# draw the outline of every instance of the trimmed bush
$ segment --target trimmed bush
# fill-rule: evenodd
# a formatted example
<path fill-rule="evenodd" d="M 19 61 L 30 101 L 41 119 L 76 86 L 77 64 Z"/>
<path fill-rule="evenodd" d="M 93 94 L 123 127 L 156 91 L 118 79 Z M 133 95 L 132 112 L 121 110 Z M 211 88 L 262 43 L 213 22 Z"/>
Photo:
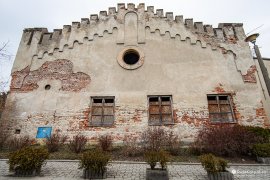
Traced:
<path fill-rule="evenodd" d="M 162 170 L 166 169 L 167 165 L 167 163 L 169 160 L 170 159 L 170 155 L 165 151 L 164 150 L 160 150 L 158 153 L 159 162 L 161 166 Z"/>
<path fill-rule="evenodd" d="M 46 147 L 47 147 L 49 152 L 51 153 L 53 152 L 57 152 L 62 145 L 67 141 L 67 136 L 63 135 L 63 136 L 58 133 L 54 133 L 56 134 L 52 134 L 49 138 L 48 136 L 45 141 Z"/>
<path fill-rule="evenodd" d="M 253 154 L 259 157 L 270 157 L 270 143 L 264 143 L 262 144 L 255 144 L 253 147 Z"/>
<path fill-rule="evenodd" d="M 249 155 L 252 151 L 252 147 L 255 143 L 262 142 L 263 139 L 252 132 L 247 130 L 244 126 L 234 125 L 216 125 L 214 126 L 208 126 L 199 131 L 198 135 L 193 145 L 193 150 L 202 153 L 212 153 L 216 155 L 232 156 L 243 155 Z"/>
<path fill-rule="evenodd" d="M 147 151 L 144 156 L 146 162 L 150 165 L 151 169 L 155 169 L 155 167 L 158 161 L 160 163 L 162 170 L 166 169 L 167 165 L 167 163 L 169 160 L 169 155 L 166 151 L 162 150 L 158 150 L 160 151 Z"/>
<path fill-rule="evenodd" d="M 84 152 L 80 158 L 80 164 L 79 168 L 82 168 L 86 170 L 89 170 L 95 174 L 102 174 L 106 171 L 106 167 L 110 159 L 110 155 L 103 151 L 99 149 L 95 149 L 90 151 Z"/>
<path fill-rule="evenodd" d="M 144 157 L 146 162 L 150 165 L 151 169 L 154 169 L 159 159 L 158 156 L 158 152 L 154 151 L 149 151 L 145 153 Z"/>
<path fill-rule="evenodd" d="M 98 139 L 98 146 L 104 151 L 109 151 L 112 147 L 112 137 L 109 135 L 103 135 L 105 136 L 100 136 Z"/>
<path fill-rule="evenodd" d="M 26 147 L 18 150 L 9 154 L 9 159 L 8 161 L 10 170 L 13 171 L 19 170 L 23 172 L 32 171 L 36 170 L 34 171 L 40 172 L 40 170 L 46 159 L 48 159 L 49 155 L 48 150 L 45 148 L 30 146 L 31 147 Z"/>
<path fill-rule="evenodd" d="M 217 157 L 212 154 L 205 154 L 200 156 L 199 155 L 199 159 L 202 164 L 202 165 L 207 172 L 225 172 L 227 167 L 228 167 L 228 162 L 222 158 Z"/>

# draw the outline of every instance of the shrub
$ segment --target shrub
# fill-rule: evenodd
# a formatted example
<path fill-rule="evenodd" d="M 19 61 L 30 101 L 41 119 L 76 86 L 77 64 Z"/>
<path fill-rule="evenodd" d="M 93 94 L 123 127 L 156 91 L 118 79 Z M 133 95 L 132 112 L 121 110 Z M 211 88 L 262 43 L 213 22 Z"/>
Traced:
<path fill-rule="evenodd" d="M 162 150 L 161 150 L 158 152 L 158 156 L 160 164 L 162 169 L 166 169 L 167 165 L 167 163 L 169 160 L 169 155 L 166 151 Z"/>
<path fill-rule="evenodd" d="M 31 138 L 28 136 L 24 136 L 22 137 L 14 137 L 8 140 L 8 147 L 10 151 L 15 151 L 29 146 L 36 143 L 36 140 Z"/>
<path fill-rule="evenodd" d="M 169 160 L 169 155 L 166 151 L 162 150 L 158 151 L 147 151 L 144 156 L 146 162 L 150 165 L 151 169 L 154 169 L 158 161 L 160 164 L 162 169 L 165 169 L 167 167 L 167 163 Z"/>
<path fill-rule="evenodd" d="M 158 152 L 154 151 L 149 151 L 145 153 L 144 157 L 146 162 L 150 165 L 151 169 L 154 169 L 159 159 L 158 156 Z"/>
<path fill-rule="evenodd" d="M 104 151 L 109 151 L 111 149 L 112 145 L 112 137 L 109 135 L 103 135 L 105 136 L 100 136 L 98 139 L 98 146 Z"/>
<path fill-rule="evenodd" d="M 67 138 L 67 136 L 63 135 L 63 136 L 58 133 L 54 133 L 56 134 L 52 134 L 51 136 L 46 138 L 45 142 L 46 146 L 48 149 L 48 150 L 50 153 L 58 151 L 61 146 L 66 142 Z"/>
<path fill-rule="evenodd" d="M 177 154 L 180 148 L 180 141 L 178 137 L 171 131 L 167 130 L 167 131 L 160 127 L 153 127 L 148 129 L 142 133 L 141 137 L 141 141 L 142 147 L 144 150 L 145 151 L 158 151 L 162 149 L 164 149 L 172 153 L 173 154 Z"/>
<path fill-rule="evenodd" d="M 199 156 L 199 159 L 202 164 L 202 165 L 207 172 L 222 172 L 226 171 L 226 167 L 228 167 L 227 161 L 222 158 L 217 157 L 212 154 L 206 154 Z"/>
<path fill-rule="evenodd" d="M 77 153 L 78 153 L 82 152 L 85 148 L 85 146 L 87 142 L 87 138 L 83 135 L 81 135 L 77 134 L 77 135 L 73 137 L 73 140 L 71 140 L 69 146 L 71 151 Z"/>
<path fill-rule="evenodd" d="M 270 143 L 264 143 L 262 144 L 255 144 L 253 147 L 253 154 L 259 157 L 270 157 Z"/>
<path fill-rule="evenodd" d="M 123 154 L 130 157 L 134 157 L 142 154 L 142 147 L 141 149 L 138 139 L 140 138 L 136 137 L 130 136 L 126 136 L 124 137 L 123 146 Z"/>
<path fill-rule="evenodd" d="M 49 155 L 48 151 L 45 148 L 29 146 L 18 150 L 9 154 L 9 162 L 8 160 L 9 165 L 9 169 L 12 171 L 17 170 L 26 171 L 30 171 L 35 170 L 39 172 L 46 159 L 48 159 Z"/>
<path fill-rule="evenodd" d="M 264 143 L 270 143 L 270 129 L 266 129 L 261 127 L 248 126 L 244 126 L 248 131 L 252 132 L 258 136 L 262 138 Z"/>
<path fill-rule="evenodd" d="M 194 149 L 202 153 L 212 153 L 216 155 L 234 156 L 239 155 L 246 155 L 250 153 L 253 144 L 263 141 L 261 140 L 263 139 L 257 136 L 252 132 L 248 131 L 245 127 L 237 125 L 232 126 L 230 125 L 219 125 L 217 126 L 208 126 L 199 131 L 197 138 L 195 141 L 193 145 Z"/>
<path fill-rule="evenodd" d="M 79 168 L 83 168 L 87 170 L 90 170 L 96 174 L 102 174 L 105 172 L 106 168 L 107 165 L 110 159 L 110 156 L 105 152 L 99 149 L 95 149 L 95 150 L 84 152 L 80 158 L 80 164 Z"/>
<path fill-rule="evenodd" d="M 173 133 L 173 131 L 167 131 L 167 140 L 165 144 L 166 144 L 166 148 L 165 146 L 166 151 L 170 152 L 171 155 L 179 155 L 181 152 L 181 142 L 178 136 Z"/>

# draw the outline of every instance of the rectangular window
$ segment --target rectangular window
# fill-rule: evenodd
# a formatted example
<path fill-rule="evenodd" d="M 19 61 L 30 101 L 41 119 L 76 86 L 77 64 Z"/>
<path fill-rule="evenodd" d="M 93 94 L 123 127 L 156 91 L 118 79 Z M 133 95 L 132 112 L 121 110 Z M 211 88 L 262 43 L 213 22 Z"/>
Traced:
<path fill-rule="evenodd" d="M 235 122 L 232 108 L 231 103 L 230 96 L 228 95 L 207 95 L 208 104 L 209 114 L 209 118 L 211 122 L 216 123 L 226 123 Z"/>
<path fill-rule="evenodd" d="M 93 97 L 91 98 L 92 106 L 91 121 L 90 125 L 93 126 L 109 126 L 113 125 L 114 119 L 114 97 Z"/>
<path fill-rule="evenodd" d="M 173 124 L 172 107 L 172 103 L 171 96 L 150 96 L 148 97 L 149 109 L 149 125 L 160 125 Z"/>

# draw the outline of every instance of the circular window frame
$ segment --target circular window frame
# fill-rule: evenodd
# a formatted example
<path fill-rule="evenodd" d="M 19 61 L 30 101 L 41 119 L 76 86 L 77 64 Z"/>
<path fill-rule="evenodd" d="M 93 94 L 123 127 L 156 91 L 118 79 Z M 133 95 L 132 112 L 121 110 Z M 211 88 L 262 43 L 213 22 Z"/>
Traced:
<path fill-rule="evenodd" d="M 46 84 L 44 87 L 45 90 L 50 90 L 51 89 L 51 85 L 50 84 Z"/>
<path fill-rule="evenodd" d="M 117 57 L 118 64 L 123 68 L 129 70 L 133 70 L 138 68 L 142 66 L 144 62 L 144 57 L 145 57 L 143 52 L 140 48 L 136 47 L 127 47 L 125 48 L 119 52 L 119 53 Z M 124 60 L 124 56 L 128 53 L 131 52 L 138 54 L 139 58 L 137 62 L 133 64 L 127 64 Z"/>

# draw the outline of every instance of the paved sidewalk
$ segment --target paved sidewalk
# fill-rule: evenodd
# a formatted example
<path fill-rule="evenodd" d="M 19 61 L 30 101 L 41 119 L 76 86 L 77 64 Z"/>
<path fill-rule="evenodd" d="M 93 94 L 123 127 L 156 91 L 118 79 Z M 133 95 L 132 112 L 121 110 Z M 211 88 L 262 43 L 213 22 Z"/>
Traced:
<path fill-rule="evenodd" d="M 13 179 L 17 180 L 22 179 L 42 179 L 46 180 L 63 179 L 82 179 L 83 170 L 78 169 L 78 161 L 65 161 L 49 160 L 43 168 L 39 177 L 26 178 L 22 178 L 12 177 L 12 173 L 8 172 L 8 165 L 6 160 L 0 160 L 0 180 L 8 180 Z M 111 162 L 108 166 L 107 179 L 130 180 L 145 179 L 145 172 L 148 165 L 142 162 Z M 172 163 L 168 165 L 169 174 L 169 178 L 173 180 L 207 180 L 207 175 L 205 171 L 200 164 L 196 163 Z M 234 173 L 235 180 L 270 180 L 270 165 L 240 165 L 234 164 L 228 169 Z"/>

